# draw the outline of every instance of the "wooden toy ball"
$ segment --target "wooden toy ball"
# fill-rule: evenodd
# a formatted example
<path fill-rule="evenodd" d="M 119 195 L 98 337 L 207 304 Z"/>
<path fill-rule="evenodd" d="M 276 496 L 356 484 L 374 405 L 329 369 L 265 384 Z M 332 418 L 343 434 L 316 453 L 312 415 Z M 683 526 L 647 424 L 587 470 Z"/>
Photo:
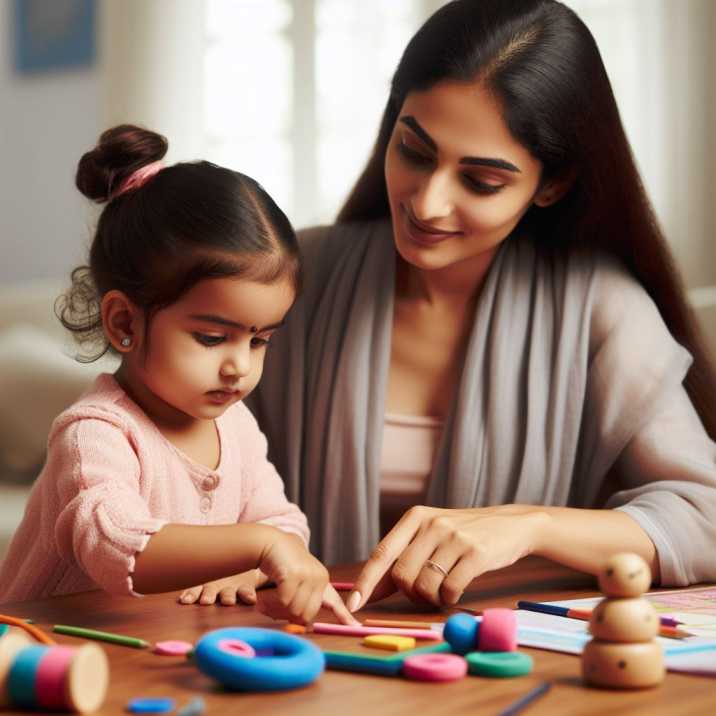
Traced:
<path fill-rule="evenodd" d="M 628 643 L 637 642 L 646 642 L 655 638 L 659 632 L 660 622 L 658 615 L 652 604 L 645 599 L 637 598 L 616 598 L 603 600 L 594 608 L 589 623 L 589 630 L 594 637 L 599 640 Z"/>
<path fill-rule="evenodd" d="M 582 672 L 584 680 L 592 685 L 613 688 L 645 688 L 658 685 L 664 678 L 665 670 L 661 645 L 655 641 L 628 644 L 604 642 L 592 640 L 585 645 L 582 657 Z"/>
<path fill-rule="evenodd" d="M 632 553 L 618 553 L 609 558 L 599 575 L 599 588 L 607 597 L 636 597 L 646 592 L 651 583 L 651 573 L 647 564 L 639 555 Z"/>

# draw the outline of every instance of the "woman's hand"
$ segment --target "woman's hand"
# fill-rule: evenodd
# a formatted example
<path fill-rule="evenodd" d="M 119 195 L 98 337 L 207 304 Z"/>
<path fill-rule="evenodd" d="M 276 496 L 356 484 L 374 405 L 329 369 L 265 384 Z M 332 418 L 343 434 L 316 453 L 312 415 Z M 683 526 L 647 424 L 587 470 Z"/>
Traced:
<path fill-rule="evenodd" d="M 276 538 L 267 546 L 262 555 L 259 567 L 276 586 L 277 605 L 271 606 L 271 600 L 266 601 L 267 606 L 264 611 L 275 618 L 287 618 L 291 621 L 306 624 L 312 621 L 326 600 L 328 604 L 342 623 L 354 623 L 354 619 L 341 600 L 329 584 L 329 574 L 323 564 L 310 554 L 301 540 L 297 536 L 277 530 Z"/>
<path fill-rule="evenodd" d="M 226 606 L 235 605 L 239 602 L 248 605 L 253 605 L 257 602 L 256 590 L 268 582 L 268 578 L 259 568 L 248 571 L 184 590 L 180 595 L 178 601 L 182 604 L 193 604 L 197 602 L 202 605 L 212 605 L 218 600 L 220 604 Z"/>
<path fill-rule="evenodd" d="M 419 506 L 410 509 L 378 545 L 360 573 L 347 603 L 352 613 L 369 601 L 380 599 L 397 590 L 404 592 L 411 600 L 439 605 L 456 603 L 472 580 L 485 572 L 505 567 L 536 550 L 549 516 L 537 506 L 506 505 L 494 507 L 463 509 L 444 509 Z"/>

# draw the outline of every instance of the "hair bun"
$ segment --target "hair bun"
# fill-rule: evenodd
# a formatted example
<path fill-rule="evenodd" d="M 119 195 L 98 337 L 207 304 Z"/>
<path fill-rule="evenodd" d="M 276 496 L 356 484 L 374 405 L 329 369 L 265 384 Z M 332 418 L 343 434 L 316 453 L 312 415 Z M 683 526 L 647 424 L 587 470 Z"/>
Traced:
<path fill-rule="evenodd" d="M 107 130 L 102 134 L 96 147 L 83 155 L 79 162 L 75 178 L 76 186 L 83 195 L 99 203 L 107 201 L 113 192 L 127 180 L 129 176 L 140 168 L 163 158 L 168 150 L 168 140 L 158 133 L 133 125 L 123 124 Z"/>

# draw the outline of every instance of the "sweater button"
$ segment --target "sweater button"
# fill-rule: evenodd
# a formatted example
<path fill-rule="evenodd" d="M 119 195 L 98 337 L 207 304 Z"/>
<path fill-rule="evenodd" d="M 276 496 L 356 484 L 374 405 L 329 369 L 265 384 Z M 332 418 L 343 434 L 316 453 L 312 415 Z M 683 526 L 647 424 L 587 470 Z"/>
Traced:
<path fill-rule="evenodd" d="M 202 513 L 207 513 L 210 511 L 212 502 L 210 498 L 205 496 L 201 500 L 200 505 L 200 509 Z"/>
<path fill-rule="evenodd" d="M 205 491 L 210 491 L 215 489 L 217 483 L 216 478 L 211 476 L 207 477 L 203 480 L 202 486 Z"/>

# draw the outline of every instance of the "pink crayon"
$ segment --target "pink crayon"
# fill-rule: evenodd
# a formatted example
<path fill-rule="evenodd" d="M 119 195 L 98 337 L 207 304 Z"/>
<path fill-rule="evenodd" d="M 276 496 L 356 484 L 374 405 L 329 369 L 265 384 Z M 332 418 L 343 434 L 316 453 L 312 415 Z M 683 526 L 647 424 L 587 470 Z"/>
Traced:
<path fill-rule="evenodd" d="M 438 632 L 430 630 L 416 629 L 402 629 L 398 630 L 387 627 L 376 627 L 354 626 L 315 622 L 313 625 L 313 632 L 318 633 L 340 635 L 361 636 L 379 634 L 398 634 L 401 636 L 409 636 L 421 640 L 425 640 L 442 641 L 442 636 Z"/>

